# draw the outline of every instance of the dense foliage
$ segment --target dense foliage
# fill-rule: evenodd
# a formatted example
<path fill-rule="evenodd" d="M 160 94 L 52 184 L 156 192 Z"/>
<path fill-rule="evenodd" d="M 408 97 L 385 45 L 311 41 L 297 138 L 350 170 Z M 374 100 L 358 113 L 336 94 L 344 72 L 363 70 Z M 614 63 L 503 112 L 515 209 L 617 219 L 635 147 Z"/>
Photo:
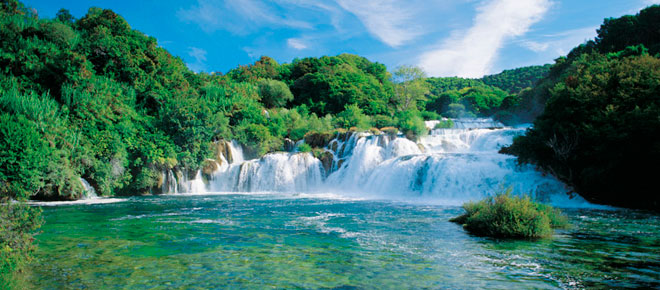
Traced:
<path fill-rule="evenodd" d="M 660 6 L 652 6 L 641 11 L 638 15 L 606 20 L 599 30 L 597 39 L 576 48 L 565 58 L 559 58 L 550 75 L 535 91 L 543 91 L 548 101 L 543 114 L 536 119 L 534 126 L 525 136 L 517 138 L 512 146 L 502 151 L 518 155 L 520 161 L 534 164 L 569 184 L 579 193 L 590 201 L 628 207 L 660 209 L 660 196 L 655 185 L 655 172 L 649 169 L 660 161 L 660 60 L 656 54 L 660 43 Z"/>
<path fill-rule="evenodd" d="M 509 121 L 517 118 L 512 111 L 516 108 L 520 100 L 521 92 L 532 87 L 540 80 L 548 74 L 551 65 L 533 66 L 504 71 L 498 74 L 485 76 L 480 79 L 467 79 L 455 77 L 435 78 L 426 79 L 430 89 L 424 109 L 452 118 L 473 117 L 478 116 L 489 117 L 494 115 L 502 121 Z"/>
<path fill-rule="evenodd" d="M 10 289 L 14 288 L 19 289 L 17 284 L 15 272 L 20 272 L 25 270 L 25 266 L 30 262 L 31 258 L 29 254 L 33 251 L 34 246 L 32 242 L 33 233 L 41 226 L 40 210 L 21 203 L 11 203 L 4 200 L 0 202 L 0 289 Z"/>
<path fill-rule="evenodd" d="M 122 17 L 108 9 L 92 8 L 81 19 L 75 19 L 67 10 L 61 9 L 54 19 L 39 18 L 34 11 L 15 0 L 4 0 L 0 10 L 0 164 L 0 181 L 4 185 L 1 196 L 50 200 L 77 199 L 84 195 L 82 177 L 102 196 L 159 193 L 163 171 L 171 169 L 193 175 L 208 158 L 214 158 L 214 141 L 235 139 L 246 147 L 246 154 L 253 157 L 284 149 L 285 139 L 300 140 L 309 132 L 333 132 L 335 128 L 368 130 L 372 127 L 399 126 L 411 139 L 426 133 L 423 118 L 440 118 L 436 113 L 423 111 L 426 89 L 421 70 L 403 66 L 392 76 L 385 66 L 355 55 L 346 54 L 316 58 L 295 59 L 291 64 L 281 64 L 265 56 L 254 63 L 233 69 L 226 74 L 193 73 L 182 60 L 158 46 L 157 40 L 133 29 Z M 405 70 L 416 73 L 412 78 L 401 78 Z"/>
<path fill-rule="evenodd" d="M 551 65 L 547 64 L 542 66 L 532 66 L 506 70 L 498 74 L 484 76 L 481 80 L 484 84 L 496 87 L 505 91 L 510 94 L 518 94 L 524 89 L 533 87 L 538 81 L 545 77 L 549 73 Z"/>
<path fill-rule="evenodd" d="M 509 189 L 504 193 L 500 193 L 496 195 L 477 202 L 469 202 L 463 205 L 463 207 L 466 213 L 458 217 L 449 220 L 462 225 L 466 230 L 475 235 L 502 238 L 510 238 L 531 239 L 549 237 L 553 235 L 553 229 L 558 228 L 564 228 L 568 226 L 568 220 L 559 210 L 547 205 L 532 201 L 528 196 L 522 197 L 512 196 Z"/>

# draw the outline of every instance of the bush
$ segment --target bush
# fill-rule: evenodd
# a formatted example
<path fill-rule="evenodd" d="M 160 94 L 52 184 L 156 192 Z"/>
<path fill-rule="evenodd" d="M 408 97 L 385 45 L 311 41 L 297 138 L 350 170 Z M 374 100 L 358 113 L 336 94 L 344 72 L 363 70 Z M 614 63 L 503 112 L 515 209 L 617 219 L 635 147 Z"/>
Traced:
<path fill-rule="evenodd" d="M 234 135 L 237 141 L 245 146 L 245 153 L 248 158 L 256 158 L 273 151 L 280 150 L 282 146 L 282 140 L 272 136 L 267 127 L 259 124 L 241 123 L 235 129 Z"/>
<path fill-rule="evenodd" d="M 426 121 L 432 120 L 436 120 L 441 119 L 442 116 L 439 114 L 435 112 L 431 111 L 422 111 L 421 113 L 421 117 Z"/>
<path fill-rule="evenodd" d="M 344 111 L 340 112 L 335 119 L 335 123 L 336 127 L 348 129 L 348 128 L 355 127 L 360 130 L 365 130 L 371 128 L 371 121 L 369 116 L 365 115 L 361 109 L 355 104 L 346 106 Z"/>
<path fill-rule="evenodd" d="M 293 95 L 290 91 L 288 86 L 284 82 L 276 80 L 270 79 L 262 79 L 258 81 L 259 93 L 260 97 L 261 95 L 261 100 L 264 105 L 269 108 L 278 107 L 283 107 L 289 101 L 293 100 Z"/>
<path fill-rule="evenodd" d="M 511 188 L 506 191 L 478 202 L 469 202 L 463 205 L 466 213 L 458 217 L 452 219 L 449 221 L 461 224 L 468 231 L 479 236 L 486 236 L 500 238 L 508 238 L 531 239 L 547 237 L 552 236 L 554 228 L 564 228 L 568 226 L 567 218 L 558 210 L 548 205 L 540 204 L 532 201 L 528 196 L 522 197 L 516 197 L 511 194 Z"/>
<path fill-rule="evenodd" d="M 372 125 L 375 127 L 380 128 L 387 127 L 391 127 L 396 125 L 395 119 L 391 117 L 386 115 L 374 115 L 376 116 L 372 116 Z"/>
<path fill-rule="evenodd" d="M 37 208 L 33 208 L 23 203 L 15 203 L 5 200 L 0 200 L 0 289 L 10 289 L 15 286 L 11 284 L 16 280 L 13 276 L 16 272 L 22 271 L 24 266 L 30 261 L 30 255 L 34 247 L 32 243 L 33 237 L 33 233 L 41 226 L 40 210 Z"/>
<path fill-rule="evenodd" d="M 435 125 L 434 129 L 445 129 L 452 128 L 454 127 L 454 123 L 453 120 L 449 119 L 445 119 L 447 120 L 442 120 L 438 123 Z"/>
<path fill-rule="evenodd" d="M 423 135 L 427 134 L 427 130 L 426 125 L 419 112 L 417 111 L 405 111 L 397 113 L 397 126 L 401 132 L 405 134 L 408 139 L 414 140 Z"/>
<path fill-rule="evenodd" d="M 297 149 L 298 149 L 299 152 L 310 152 L 312 151 L 312 147 L 309 145 L 305 143 L 303 143 L 299 145 Z"/>

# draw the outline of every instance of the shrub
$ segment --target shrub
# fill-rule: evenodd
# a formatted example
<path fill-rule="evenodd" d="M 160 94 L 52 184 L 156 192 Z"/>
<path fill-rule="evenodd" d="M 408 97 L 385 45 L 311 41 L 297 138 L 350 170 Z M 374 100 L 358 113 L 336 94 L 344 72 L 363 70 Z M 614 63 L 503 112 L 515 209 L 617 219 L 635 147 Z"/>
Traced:
<path fill-rule="evenodd" d="M 40 209 L 31 207 L 23 203 L 16 203 L 5 200 L 0 200 L 0 289 L 10 289 L 14 287 L 12 284 L 15 280 L 13 277 L 16 272 L 22 271 L 24 266 L 30 261 L 30 255 L 34 247 L 32 243 L 33 238 L 33 234 L 40 226 L 42 221 L 40 217 Z"/>
<path fill-rule="evenodd" d="M 309 145 L 305 143 L 303 143 L 298 146 L 298 151 L 301 152 L 310 152 L 312 151 L 312 147 Z"/>
<path fill-rule="evenodd" d="M 444 129 L 453 128 L 454 124 L 454 122 L 450 119 L 445 119 L 447 120 L 442 120 L 438 123 L 435 125 L 434 129 Z"/>
<path fill-rule="evenodd" d="M 369 116 L 365 115 L 361 109 L 356 104 L 353 104 L 345 106 L 345 110 L 336 115 L 335 122 L 336 127 L 349 129 L 347 128 L 355 127 L 360 130 L 365 130 L 371 128 L 371 121 Z"/>
<path fill-rule="evenodd" d="M 397 126 L 401 132 L 405 134 L 408 139 L 414 140 L 419 137 L 425 135 L 427 132 L 426 124 L 420 115 L 418 111 L 403 111 L 398 113 L 397 114 Z"/>
<path fill-rule="evenodd" d="M 441 115 L 433 111 L 422 111 L 421 113 L 421 117 L 426 121 L 433 120 L 437 120 L 441 118 Z"/>
<path fill-rule="evenodd" d="M 391 117 L 386 115 L 374 115 L 376 116 L 372 116 L 372 125 L 378 128 L 388 127 L 395 126 L 396 124 L 395 119 Z"/>
<path fill-rule="evenodd" d="M 245 153 L 247 157 L 254 158 L 259 157 L 269 152 L 281 149 L 282 145 L 282 140 L 272 136 L 267 127 L 259 124 L 241 123 L 233 130 L 235 130 L 234 134 L 237 141 L 245 146 Z"/>
<path fill-rule="evenodd" d="M 469 202 L 463 205 L 463 207 L 466 213 L 449 221 L 461 224 L 469 232 L 479 236 L 485 236 L 501 238 L 509 238 L 532 239 L 552 236 L 554 228 L 564 228 L 568 226 L 567 218 L 558 210 L 548 205 L 540 204 L 532 201 L 528 196 L 522 197 L 512 196 L 510 187 L 504 192 L 477 202 Z"/>
<path fill-rule="evenodd" d="M 262 79 L 258 81 L 259 92 L 261 99 L 262 103 L 268 108 L 279 107 L 283 107 L 289 101 L 293 100 L 293 95 L 290 91 L 288 86 L 284 82 L 276 80 L 270 79 Z"/>

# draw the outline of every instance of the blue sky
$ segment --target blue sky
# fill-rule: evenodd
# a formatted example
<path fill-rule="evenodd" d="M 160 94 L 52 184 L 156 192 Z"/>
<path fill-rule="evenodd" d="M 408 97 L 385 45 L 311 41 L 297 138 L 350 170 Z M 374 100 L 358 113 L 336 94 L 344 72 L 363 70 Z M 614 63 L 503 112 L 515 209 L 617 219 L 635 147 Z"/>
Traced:
<path fill-rule="evenodd" d="M 274 0 L 192 0 L 188 1 L 164 0 L 74 0 L 70 1 L 24 0 L 25 4 L 36 9 L 42 18 L 52 18 L 60 8 L 66 8 L 77 18 L 82 17 L 91 6 L 111 9 L 126 18 L 132 27 L 158 39 L 160 45 L 181 58 L 195 71 L 226 72 L 238 65 L 252 63 L 263 55 L 272 57 L 281 63 L 304 57 L 353 53 L 387 65 L 390 70 L 400 65 L 414 65 L 422 67 L 430 76 L 448 76 L 479 77 L 517 67 L 549 63 L 575 46 L 593 37 L 604 18 L 636 13 L 641 9 L 660 0 L 444 0 L 440 1 L 420 0 Z"/>

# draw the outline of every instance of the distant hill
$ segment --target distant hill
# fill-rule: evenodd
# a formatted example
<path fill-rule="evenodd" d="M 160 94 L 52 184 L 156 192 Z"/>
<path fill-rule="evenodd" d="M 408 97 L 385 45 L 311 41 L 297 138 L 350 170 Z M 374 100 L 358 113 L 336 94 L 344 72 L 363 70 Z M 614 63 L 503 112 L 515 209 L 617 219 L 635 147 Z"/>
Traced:
<path fill-rule="evenodd" d="M 489 116 L 516 106 L 519 100 L 517 96 L 521 91 L 531 88 L 540 80 L 548 75 L 551 65 L 547 64 L 542 66 L 532 66 L 503 71 L 499 74 L 489 75 L 479 79 L 472 79 L 455 77 L 431 78 L 426 79 L 430 87 L 425 110 L 433 111 L 446 117 L 456 117 Z"/>
<path fill-rule="evenodd" d="M 485 84 L 499 88 L 511 94 L 518 94 L 524 89 L 533 87 L 537 82 L 547 76 L 552 65 L 550 64 L 539 66 L 530 66 L 507 70 L 500 73 L 486 76 L 480 79 Z"/>

